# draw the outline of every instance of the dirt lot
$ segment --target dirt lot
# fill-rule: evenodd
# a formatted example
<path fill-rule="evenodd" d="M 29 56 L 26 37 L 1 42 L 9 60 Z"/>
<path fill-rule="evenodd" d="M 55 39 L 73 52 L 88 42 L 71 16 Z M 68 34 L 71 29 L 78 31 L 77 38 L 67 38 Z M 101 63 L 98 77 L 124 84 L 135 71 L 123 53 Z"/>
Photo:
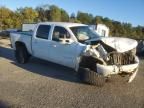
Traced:
<path fill-rule="evenodd" d="M 101 88 L 80 83 L 80 81 L 76 78 L 76 74 L 72 70 L 65 67 L 48 62 L 36 59 L 37 58 L 32 58 L 28 64 L 22 65 L 16 64 L 12 49 L 9 46 L 9 41 L 1 38 L 0 43 L 0 108 L 14 107 L 15 108 L 24 107 L 29 108 L 33 107 L 34 108 L 67 108 L 71 107 L 78 108 L 144 108 L 144 60 L 141 60 L 140 65 L 140 69 L 138 74 L 133 82 L 129 84 L 124 82 L 126 79 L 117 76 L 113 77 L 112 81 L 106 83 L 104 87 Z"/>

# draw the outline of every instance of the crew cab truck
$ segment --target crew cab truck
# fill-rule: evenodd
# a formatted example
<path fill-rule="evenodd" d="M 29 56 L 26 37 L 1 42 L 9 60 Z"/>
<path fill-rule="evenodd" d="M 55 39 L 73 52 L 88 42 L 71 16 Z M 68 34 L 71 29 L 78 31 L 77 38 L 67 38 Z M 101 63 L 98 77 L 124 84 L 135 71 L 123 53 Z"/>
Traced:
<path fill-rule="evenodd" d="M 43 22 L 37 24 L 33 32 L 19 32 L 11 33 L 11 40 L 12 46 L 15 52 L 15 56 L 18 63 L 27 63 L 31 55 L 32 56 L 49 61 L 69 67 L 74 69 L 78 74 L 77 74 L 81 81 L 86 83 L 95 85 L 99 86 L 103 86 L 105 84 L 105 80 L 115 74 L 123 76 L 129 76 L 128 82 L 131 82 L 135 77 L 137 73 L 139 64 L 139 60 L 136 55 L 136 51 L 137 41 L 130 39 L 126 38 L 112 37 L 101 37 L 90 29 L 89 29 L 88 25 L 75 23 L 53 22 Z"/>

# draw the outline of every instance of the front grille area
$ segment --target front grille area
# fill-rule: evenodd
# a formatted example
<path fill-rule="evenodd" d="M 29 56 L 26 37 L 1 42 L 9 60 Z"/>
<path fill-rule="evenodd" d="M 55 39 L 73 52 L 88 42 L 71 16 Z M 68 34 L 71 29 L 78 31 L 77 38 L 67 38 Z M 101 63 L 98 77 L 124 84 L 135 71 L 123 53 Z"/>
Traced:
<path fill-rule="evenodd" d="M 114 52 L 109 54 L 109 59 L 108 64 L 113 65 L 123 65 L 130 64 L 134 63 L 134 55 L 130 53 L 120 53 Z"/>

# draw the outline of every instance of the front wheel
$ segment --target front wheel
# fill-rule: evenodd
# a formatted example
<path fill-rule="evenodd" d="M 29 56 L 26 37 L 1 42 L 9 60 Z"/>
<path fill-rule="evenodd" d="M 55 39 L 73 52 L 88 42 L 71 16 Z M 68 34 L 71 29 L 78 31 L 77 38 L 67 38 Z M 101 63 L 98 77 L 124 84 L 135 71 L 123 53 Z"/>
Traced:
<path fill-rule="evenodd" d="M 105 82 L 105 77 L 87 68 L 79 68 L 78 74 L 79 78 L 82 82 L 87 83 L 93 85 L 99 86 L 100 87 L 104 86 Z"/>
<path fill-rule="evenodd" d="M 15 51 L 15 55 L 17 62 L 22 64 L 27 63 L 29 59 L 29 55 L 26 48 L 23 46 L 19 46 L 21 47 L 17 47 Z"/>

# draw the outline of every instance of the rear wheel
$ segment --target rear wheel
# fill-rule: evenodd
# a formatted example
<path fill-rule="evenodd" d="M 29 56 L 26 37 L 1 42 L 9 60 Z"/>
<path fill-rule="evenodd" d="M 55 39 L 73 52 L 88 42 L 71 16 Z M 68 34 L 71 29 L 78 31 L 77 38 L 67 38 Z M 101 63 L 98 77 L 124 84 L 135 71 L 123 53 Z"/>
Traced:
<path fill-rule="evenodd" d="M 29 55 L 27 50 L 24 46 L 20 46 L 18 47 L 17 47 L 15 51 L 15 55 L 17 62 L 23 64 L 28 62 L 30 56 Z"/>
<path fill-rule="evenodd" d="M 78 74 L 79 77 L 82 82 L 87 83 L 93 85 L 99 86 L 100 87 L 104 86 L 105 82 L 105 77 L 99 74 L 94 71 L 91 70 L 87 68 L 80 68 Z"/>

